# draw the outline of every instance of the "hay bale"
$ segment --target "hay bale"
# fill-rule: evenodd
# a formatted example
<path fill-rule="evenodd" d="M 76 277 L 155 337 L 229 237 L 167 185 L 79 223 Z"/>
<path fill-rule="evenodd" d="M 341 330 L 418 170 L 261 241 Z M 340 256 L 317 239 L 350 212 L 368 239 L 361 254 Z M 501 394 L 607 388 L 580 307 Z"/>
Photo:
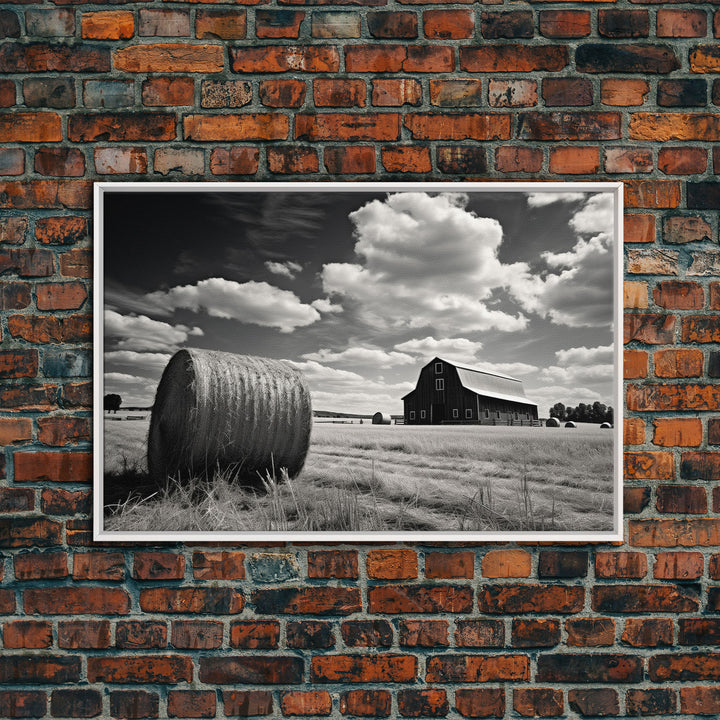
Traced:
<path fill-rule="evenodd" d="M 612 425 L 611 424 L 607 422 L 603 422 L 600 426 L 601 429 L 611 429 L 612 427 Z"/>
<path fill-rule="evenodd" d="M 565 423 L 565 428 L 575 428 L 577 427 L 576 423 L 572 421 L 569 421 Z"/>
<path fill-rule="evenodd" d="M 259 484 L 258 472 L 263 476 L 274 469 L 279 479 L 281 468 L 286 468 L 290 477 L 296 476 L 302 469 L 308 449 L 312 420 L 310 393 L 300 372 L 286 362 L 217 351 L 191 349 L 178 351 L 170 360 L 159 383 L 152 411 L 148 441 L 148 466 L 150 474 L 162 483 L 169 477 L 178 479 L 211 475 L 218 470 L 231 469 L 239 479 Z"/>
<path fill-rule="evenodd" d="M 553 417 L 547 419 L 546 423 L 546 427 L 560 427 L 560 422 L 557 418 Z"/>
<path fill-rule="evenodd" d="M 372 420 L 372 424 L 389 425 L 391 424 L 391 416 L 378 411 L 373 415 Z"/>

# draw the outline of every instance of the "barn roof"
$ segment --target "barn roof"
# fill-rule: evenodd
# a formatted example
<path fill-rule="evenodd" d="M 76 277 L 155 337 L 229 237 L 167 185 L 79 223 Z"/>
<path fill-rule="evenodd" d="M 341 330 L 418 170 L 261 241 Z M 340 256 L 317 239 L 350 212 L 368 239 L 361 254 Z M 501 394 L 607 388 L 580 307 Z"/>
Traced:
<path fill-rule="evenodd" d="M 441 361 L 456 368 L 461 384 L 467 389 L 480 395 L 537 407 L 538 406 L 527 398 L 521 381 L 510 376 L 462 364 L 439 357 L 435 357 L 429 364 Z"/>

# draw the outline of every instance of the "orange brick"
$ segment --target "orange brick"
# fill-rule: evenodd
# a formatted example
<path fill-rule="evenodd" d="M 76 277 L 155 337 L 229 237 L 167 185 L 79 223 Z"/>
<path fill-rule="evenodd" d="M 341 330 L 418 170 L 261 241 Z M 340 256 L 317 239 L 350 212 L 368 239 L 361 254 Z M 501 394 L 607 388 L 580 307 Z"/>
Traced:
<path fill-rule="evenodd" d="M 624 437 L 623 441 L 625 445 L 637 445 L 644 444 L 645 440 L 645 421 L 641 418 L 625 418 L 623 422 L 623 431 Z"/>
<path fill-rule="evenodd" d="M 32 436 L 32 423 L 30 419 L 26 418 L 0 418 L 0 446 L 6 446 L 15 443 L 23 443 L 31 440 Z"/>
<path fill-rule="evenodd" d="M 594 174 L 598 171 L 600 162 L 599 157 L 599 148 L 595 147 L 558 147 L 550 149 L 550 171 L 559 174 Z"/>
<path fill-rule="evenodd" d="M 398 550 L 374 550 L 369 552 L 367 558 L 367 570 L 368 576 L 374 579 L 403 579 L 414 578 L 418 576 L 418 565 L 416 551 L 408 549 L 400 549 Z"/>
<path fill-rule="evenodd" d="M 482 573 L 483 577 L 493 578 L 504 577 L 529 577 L 531 569 L 531 555 L 526 551 L 519 549 L 513 549 L 509 550 L 496 550 L 490 551 L 483 556 L 482 561 Z"/>
<path fill-rule="evenodd" d="M 643 309 L 648 307 L 648 288 L 646 283 L 635 281 L 625 281 L 623 285 L 624 299 L 624 307 L 630 309 Z"/>
<path fill-rule="evenodd" d="M 697 377 L 702 376 L 704 356 L 702 351 L 698 349 L 668 349 L 656 351 L 653 357 L 655 373 L 657 377 L 667 378 L 690 377 Z"/>
<path fill-rule="evenodd" d="M 698 418 L 663 418 L 653 420 L 653 444 L 665 447 L 682 446 L 688 446 L 697 447 L 702 443 L 703 431 L 702 421 Z"/>
<path fill-rule="evenodd" d="M 81 21 L 81 33 L 83 38 L 99 40 L 110 40 L 129 39 L 134 35 L 134 17 L 132 11 L 114 10 L 83 13 Z"/>
<path fill-rule="evenodd" d="M 623 366 L 625 379 L 642 378 L 647 377 L 648 371 L 648 353 L 644 351 L 634 351 L 626 350 L 624 353 L 624 359 Z"/>
<path fill-rule="evenodd" d="M 639 214 L 630 214 L 624 216 L 624 242 L 634 242 L 650 243 L 655 241 L 655 219 L 653 215 Z"/>
<path fill-rule="evenodd" d="M 122 47 L 114 52 L 114 64 L 116 69 L 126 72 L 146 73 L 151 72 L 189 72 L 208 73 L 221 72 L 224 68 L 224 54 L 222 46 L 209 44 L 201 45 L 162 43 L 164 44 L 133 45 Z"/>
<path fill-rule="evenodd" d="M 650 90 L 650 85 L 646 80 L 634 79 L 603 79 L 601 82 L 601 99 L 603 104 L 613 106 L 639 106 L 643 104 L 647 95 Z"/>
<path fill-rule="evenodd" d="M 684 580 L 697 579 L 702 575 L 704 566 L 704 560 L 703 555 L 699 552 L 661 552 L 656 555 L 653 572 L 656 579 Z"/>

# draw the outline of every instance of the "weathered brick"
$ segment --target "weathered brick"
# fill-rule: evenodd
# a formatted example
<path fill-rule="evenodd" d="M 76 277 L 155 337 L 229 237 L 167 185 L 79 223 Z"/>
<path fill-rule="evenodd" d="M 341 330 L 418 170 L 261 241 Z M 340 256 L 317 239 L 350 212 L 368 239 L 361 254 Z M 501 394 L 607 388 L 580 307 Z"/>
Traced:
<path fill-rule="evenodd" d="M 474 566 L 475 554 L 471 551 L 462 551 L 460 552 L 429 552 L 425 554 L 425 562 L 424 569 L 425 577 L 436 579 L 465 578 L 472 579 L 474 576 Z"/>
<path fill-rule="evenodd" d="M 234 614 L 242 611 L 244 604 L 243 595 L 230 587 L 160 587 L 141 590 L 139 600 L 141 609 L 146 612 L 222 614 Z"/>
<path fill-rule="evenodd" d="M 28 219 L 24 216 L 9 216 L 0 219 L 0 242 L 8 244 L 17 245 L 23 244 L 26 238 L 28 227 Z M 3 306 L 3 309 L 12 309 L 12 308 Z M 10 286 L 3 285 L 4 288 Z"/>
<path fill-rule="evenodd" d="M 299 107 L 304 103 L 306 92 L 306 85 L 303 81 L 292 79 L 277 79 L 275 80 L 264 80 L 259 83 L 258 89 L 260 101 L 264 106 L 271 107 Z"/>
<path fill-rule="evenodd" d="M 330 615 L 345 615 L 360 611 L 361 606 L 359 589 L 354 588 L 312 586 L 314 587 L 289 587 L 255 590 L 252 594 L 252 601 L 258 614 L 307 614 Z"/>
<path fill-rule="evenodd" d="M 648 344 L 673 344 L 675 332 L 675 317 L 671 315 L 645 313 L 641 314 L 624 314 L 624 342 L 629 343 L 635 341 Z"/>
<path fill-rule="evenodd" d="M 472 589 L 467 586 L 450 586 L 434 585 L 430 586 L 414 585 L 379 586 L 368 589 L 368 608 L 370 613 L 429 613 L 448 612 L 452 613 L 469 612 L 472 607 Z"/>
<path fill-rule="evenodd" d="M 502 146 L 496 149 L 495 154 L 495 166 L 497 170 L 504 173 L 519 172 L 538 173 L 542 167 L 543 159 L 543 151 L 538 148 Z"/>
<path fill-rule="evenodd" d="M 245 38 L 247 33 L 247 14 L 245 10 L 232 8 L 219 10 L 198 9 L 195 22 L 195 36 L 200 39 L 214 39 L 229 40 Z"/>
<path fill-rule="evenodd" d="M 206 108 L 241 107 L 252 102 L 252 86 L 249 82 L 240 80 L 203 80 L 201 83 L 201 107 Z"/>
<path fill-rule="evenodd" d="M 386 146 L 382 148 L 381 155 L 383 167 L 389 172 L 398 172 L 402 173 L 406 172 L 425 173 L 430 172 L 432 168 L 430 149 L 426 147 L 421 147 L 397 145 L 395 146 Z"/>
<path fill-rule="evenodd" d="M 215 649 L 221 647 L 223 640 L 223 626 L 221 622 L 211 621 L 172 621 L 171 644 L 177 649 Z"/>
<path fill-rule="evenodd" d="M 18 690 L 14 689 L 12 690 L 0 690 L 0 715 L 4 717 L 41 717 L 45 715 L 47 711 L 47 701 L 45 691 L 40 691 Z"/>
<path fill-rule="evenodd" d="M 141 37 L 159 36 L 164 37 L 190 37 L 190 15 L 187 11 L 163 8 L 140 8 L 139 12 L 137 34 Z"/>
<path fill-rule="evenodd" d="M 268 657 L 244 656 L 202 656 L 199 661 L 199 678 L 201 682 L 216 684 L 298 684 L 302 682 L 303 676 L 303 660 L 298 657 L 276 656 Z M 314 660 L 326 660 L 332 656 L 314 657 Z"/>
<path fill-rule="evenodd" d="M 209 580 L 224 579 L 228 580 L 245 578 L 245 571 L 244 567 L 245 553 L 234 551 L 200 551 L 192 553 L 193 577 L 199 580 Z"/>
<path fill-rule="evenodd" d="M 525 655 L 518 654 L 502 655 L 465 655 L 447 654 L 439 656 L 432 656 L 427 659 L 426 681 L 442 683 L 475 682 L 490 682 L 520 680 L 528 680 L 530 676 L 529 658 Z"/>
<path fill-rule="evenodd" d="M 491 107 L 527 107 L 536 105 L 538 101 L 537 82 L 533 80 L 511 80 L 489 79 L 488 84 L 488 102 Z M 478 101 L 480 97 L 480 89 L 477 90 Z M 478 102 L 474 104 L 482 104 Z"/>
<path fill-rule="evenodd" d="M 34 510 L 35 504 L 35 495 L 33 490 L 28 488 L 0 488 L 0 513 L 6 514 L 20 512 L 25 512 Z"/>
<path fill-rule="evenodd" d="M 270 113 L 249 113 L 241 115 L 199 115 L 193 114 L 185 116 L 183 122 L 185 139 L 200 141 L 236 141 L 259 140 L 278 140 L 288 138 L 289 120 L 285 115 Z"/>
<path fill-rule="evenodd" d="M 319 691 L 295 691 L 283 692 L 280 697 L 280 703 L 282 712 L 284 716 L 306 716 L 310 715 L 319 716 L 325 716 L 330 714 L 332 710 L 332 696 L 326 691 Z"/>
<path fill-rule="evenodd" d="M 658 156 L 658 169 L 662 172 L 670 175 L 675 174 L 686 175 L 704 173 L 707 167 L 708 156 L 707 152 L 704 148 L 676 147 L 670 148 L 664 147 L 660 149 Z"/>
<path fill-rule="evenodd" d="M 480 718 L 492 717 L 501 718 L 505 717 L 505 692 L 503 688 L 475 688 L 471 689 L 457 689 L 455 693 L 455 708 L 463 717 Z"/>
<path fill-rule="evenodd" d="M 564 702 L 563 691 L 549 688 L 522 688 L 513 690 L 513 710 L 521 716 L 530 717 L 556 717 L 562 715 L 564 711 Z"/>
<path fill-rule="evenodd" d="M 372 37 L 386 39 L 397 39 L 401 38 L 410 39 L 418 38 L 418 23 L 416 13 L 405 11 L 388 12 L 384 11 L 369 11 L 366 17 L 369 32 Z"/>
<path fill-rule="evenodd" d="M 430 39 L 453 39 L 472 38 L 474 30 L 474 16 L 472 11 L 466 10 L 426 10 L 422 12 L 424 36 Z"/>
<path fill-rule="evenodd" d="M 445 689 L 423 689 L 421 690 L 409 689 L 398 691 L 398 706 L 400 713 L 403 717 L 445 717 L 449 710 L 449 705 Z"/>
<path fill-rule="evenodd" d="M 690 518 L 686 519 L 644 519 L 629 521 L 628 525 L 630 545 L 643 547 L 711 546 L 720 544 L 720 524 L 715 518 Z"/>
<path fill-rule="evenodd" d="M 361 31 L 361 18 L 360 14 L 353 12 L 318 12 L 312 12 L 312 22 L 311 33 L 313 38 L 356 38 L 360 37 Z"/>
<path fill-rule="evenodd" d="M 393 632 L 392 627 L 388 621 L 384 620 L 359 620 L 355 621 L 346 621 L 341 624 L 341 633 L 345 644 L 349 647 L 388 647 L 392 645 L 393 639 Z"/>
<path fill-rule="evenodd" d="M 652 152 L 648 149 L 640 148 L 615 147 L 604 149 L 603 153 L 604 157 L 604 166 L 607 173 L 648 173 L 652 171 L 653 167 L 653 157 Z M 638 216 L 631 215 L 625 217 L 626 223 L 628 219 L 637 217 L 641 218 L 649 216 Z M 625 242 L 632 242 L 626 235 Z M 654 221 L 654 217 L 650 216 L 649 217 Z"/>
<path fill-rule="evenodd" d="M 319 159 L 317 151 L 315 148 L 292 145 L 287 146 L 277 146 L 267 149 L 267 161 L 270 172 L 281 174 L 291 174 L 314 173 L 319 171 Z"/>
<path fill-rule="evenodd" d="M 23 591 L 24 604 L 26 614 L 54 615 L 83 614 L 110 615 L 123 615 L 129 613 L 130 599 L 126 591 L 120 588 L 84 587 L 71 587 L 43 588 L 28 589 Z"/>
<path fill-rule="evenodd" d="M 268 691 L 251 690 L 247 691 L 222 691 L 224 709 L 227 716 L 241 716 L 246 717 L 260 715 L 270 715 L 273 710 L 273 700 L 272 693 Z"/>
<path fill-rule="evenodd" d="M 690 242 L 706 242 L 710 241 L 711 235 L 711 229 L 709 224 L 705 218 L 700 216 L 672 216 L 665 219 L 663 226 L 663 236 L 665 243 L 682 244 Z"/>
<path fill-rule="evenodd" d="M 593 588 L 592 593 L 592 608 L 597 612 L 634 613 L 698 612 L 699 607 L 697 595 L 691 587 L 658 585 L 606 585 Z"/>
<path fill-rule="evenodd" d="M 193 718 L 214 718 L 216 711 L 216 693 L 212 691 L 196 690 L 171 690 L 168 694 L 168 717 Z"/>
<path fill-rule="evenodd" d="M 649 689 L 632 689 L 627 691 L 626 698 L 626 707 L 629 715 L 652 715 L 673 713 L 676 707 L 676 690 L 669 688 L 653 688 Z"/>
<path fill-rule="evenodd" d="M 123 621 L 117 623 L 116 628 L 115 644 L 119 648 L 132 649 L 163 648 L 167 646 L 167 628 L 165 623 L 153 621 Z"/>
<path fill-rule="evenodd" d="M 366 96 L 365 80 L 356 79 L 330 79 L 318 78 L 313 81 L 313 96 L 316 107 L 364 107 Z"/>
<path fill-rule="evenodd" d="M 576 53 L 576 67 L 579 72 L 594 73 L 624 73 L 665 74 L 680 68 L 680 63 L 673 48 L 667 45 L 657 44 L 612 44 L 586 43 L 578 47 Z"/>
<path fill-rule="evenodd" d="M 658 682 L 678 680 L 686 681 L 703 680 L 720 680 L 720 656 L 716 653 L 679 653 L 671 654 L 655 655 L 649 659 L 648 667 L 650 679 L 654 682 Z"/>
<path fill-rule="evenodd" d="M 159 715 L 159 696 L 157 693 L 140 690 L 131 691 L 129 690 L 114 690 L 109 692 L 110 706 L 110 711 L 113 718 L 117 718 L 125 720 L 140 720 L 146 718 L 157 718 Z"/>
<path fill-rule="evenodd" d="M 175 114 L 156 112 L 132 113 L 76 114 L 70 116 L 68 122 L 68 139 L 74 142 L 88 142 L 98 140 L 106 141 L 169 140 L 175 139 L 176 133 L 176 119 Z"/>
<path fill-rule="evenodd" d="M 588 560 L 588 553 L 581 551 L 570 551 L 562 552 L 545 550 L 540 552 L 538 563 L 538 578 L 550 578 L 559 577 L 564 578 L 585 577 L 587 574 Z"/>
<path fill-rule="evenodd" d="M 210 169 L 212 174 L 217 175 L 250 175 L 257 172 L 259 164 L 259 150 L 255 147 L 233 147 L 229 149 L 223 148 L 216 148 L 211 152 L 210 163 Z"/>
<path fill-rule="evenodd" d="M 14 113 L 0 113 L 0 142 L 8 143 L 17 142 L 27 142 L 31 143 L 44 142 L 54 142 L 62 139 L 61 119 L 57 113 L 43 112 L 18 112 Z"/>
<path fill-rule="evenodd" d="M 87 658 L 87 674 L 89 683 L 134 683 L 153 684 L 157 683 L 172 684 L 193 680 L 193 661 L 188 657 L 173 655 L 138 655 L 94 656 Z"/>
<path fill-rule="evenodd" d="M 528 11 L 498 12 L 482 11 L 481 16 L 481 31 L 484 38 L 491 39 L 531 38 L 534 34 L 534 20 L 532 12 Z"/>
<path fill-rule="evenodd" d="M 703 431 L 702 426 L 702 421 L 698 418 L 658 418 L 653 421 L 654 432 L 653 433 L 653 444 L 666 447 L 683 446 L 699 446 L 702 442 Z"/>
<path fill-rule="evenodd" d="M 656 376 L 668 378 L 689 377 L 697 377 L 702 375 L 703 369 L 703 356 L 702 351 L 695 349 L 669 349 L 655 352 L 653 358 Z"/>
<path fill-rule="evenodd" d="M 599 688 L 597 689 L 571 689 L 568 693 L 568 704 L 570 708 L 584 717 L 599 717 L 614 716 L 619 714 L 619 705 L 618 694 L 616 690 L 609 688 Z"/>
<path fill-rule="evenodd" d="M 81 26 L 82 38 L 98 40 L 119 40 L 132 38 L 135 29 L 134 16 L 132 12 L 125 10 L 105 10 L 107 11 L 88 12 L 82 13 Z"/>
<path fill-rule="evenodd" d="M 512 624 L 512 646 L 520 648 L 547 647 L 552 647 L 556 645 L 560 642 L 560 624 L 558 620 L 552 619 L 513 619 Z"/>
<path fill-rule="evenodd" d="M 650 85 L 646 80 L 634 79 L 625 79 L 603 78 L 601 81 L 601 97 L 602 103 L 606 105 L 627 107 L 632 106 L 639 106 L 643 104 L 650 89 Z"/>
<path fill-rule="evenodd" d="M 409 647 L 428 647 L 449 646 L 448 631 L 448 622 L 445 620 L 417 620 L 401 619 L 399 623 L 399 645 Z"/>
<path fill-rule="evenodd" d="M 331 626 L 328 622 L 320 621 L 292 621 L 287 623 L 286 628 L 286 643 L 289 648 L 307 649 L 310 648 L 330 648 L 335 646 L 335 636 Z"/>
<path fill-rule="evenodd" d="M 146 174 L 148 165 L 146 149 L 138 147 L 121 147 L 117 148 L 94 148 L 94 164 L 97 173 L 102 175 L 109 174 Z"/>
<path fill-rule="evenodd" d="M 583 654 L 573 653 L 539 655 L 537 662 L 538 666 L 536 677 L 537 682 L 583 683 L 637 683 L 641 681 L 643 673 L 643 659 L 634 655 L 601 653 Z"/>
<path fill-rule="evenodd" d="M 653 572 L 655 579 L 682 580 L 697 579 L 703 574 L 704 560 L 702 554 L 698 552 L 663 552 L 656 555 Z"/>
<path fill-rule="evenodd" d="M 74 148 L 51 148 L 47 147 L 38 149 L 35 154 L 34 167 L 36 172 L 43 175 L 53 177 L 82 177 L 85 172 L 85 155 L 81 150 Z"/>
<path fill-rule="evenodd" d="M 132 81 L 114 81 L 88 80 L 83 82 L 83 102 L 86 107 L 116 109 L 114 108 L 132 107 L 134 104 L 134 87 Z"/>
<path fill-rule="evenodd" d="M 584 588 L 576 586 L 528 584 L 481 585 L 478 594 L 478 605 L 481 612 L 496 614 L 538 613 L 542 614 L 579 612 L 582 608 L 585 595 Z"/>
<path fill-rule="evenodd" d="M 600 35 L 609 38 L 632 38 L 649 37 L 649 14 L 647 10 L 627 10 L 601 9 L 598 13 L 598 30 Z"/>
<path fill-rule="evenodd" d="M 142 83 L 142 103 L 146 106 L 173 106 L 192 105 L 194 101 L 194 79 L 187 77 L 168 77 L 163 76 L 149 78 Z"/>
<path fill-rule="evenodd" d="M 376 78 L 372 80 L 372 104 L 377 107 L 381 106 L 386 107 L 399 107 L 406 104 L 413 105 L 419 105 L 422 98 L 422 90 L 420 82 L 414 79 L 384 78 Z"/>
<path fill-rule="evenodd" d="M 657 647 L 673 645 L 673 620 L 665 618 L 660 619 L 656 618 L 631 618 L 626 621 L 621 638 L 622 642 L 633 647 Z"/>
<path fill-rule="evenodd" d="M 550 172 L 560 174 L 569 174 L 573 175 L 584 174 L 594 174 L 598 172 L 600 164 L 599 148 L 595 147 L 582 147 L 574 148 L 550 148 L 549 166 Z"/>
<path fill-rule="evenodd" d="M 649 364 L 648 353 L 644 351 L 633 351 L 625 350 L 624 355 L 623 369 L 625 379 L 642 378 L 647 377 Z"/>
<path fill-rule="evenodd" d="M 623 424 L 623 445 L 641 445 L 645 443 L 645 421 L 641 418 L 625 418 Z"/>
<path fill-rule="evenodd" d="M 505 45 L 486 45 L 460 48 L 460 66 L 462 70 L 469 72 L 526 72 L 538 70 L 554 72 L 559 71 L 566 67 L 569 61 L 567 48 L 561 44 L 553 45 L 532 45 L 509 44 Z"/>
<path fill-rule="evenodd" d="M 81 658 L 76 656 L 58 655 L 13 655 L 7 654 L 0 657 L 0 683 L 17 685 L 21 684 L 53 684 L 76 683 L 80 681 Z"/>
<path fill-rule="evenodd" d="M 399 139 L 400 133 L 399 115 L 392 113 L 365 113 L 361 114 L 339 113 L 324 113 L 322 114 L 298 114 L 295 119 L 295 139 L 313 141 L 331 140 L 340 141 L 386 141 Z"/>
<path fill-rule="evenodd" d="M 231 624 L 230 631 L 230 643 L 232 647 L 236 647 L 252 649 L 256 649 L 260 648 L 264 649 L 277 648 L 280 634 L 280 625 L 277 621 L 267 622 L 249 622 L 236 622 Z"/>
<path fill-rule="evenodd" d="M 716 686 L 703 686 L 701 687 L 684 687 L 680 688 L 680 709 L 682 713 L 702 715 L 706 714 L 710 715 L 720 713 L 720 689 Z"/>
<path fill-rule="evenodd" d="M 21 33 L 20 22 L 17 14 L 12 10 L 8 9 L 0 10 L 0 37 L 4 39 L 11 38 L 19 38 Z"/>
<path fill-rule="evenodd" d="M 115 68 L 125 72 L 145 73 L 156 72 L 191 72 L 206 73 L 221 72 L 224 68 L 224 59 L 222 47 L 218 45 L 170 44 L 157 44 L 127 45 L 114 51 L 113 57 Z"/>
<path fill-rule="evenodd" d="M 596 577 L 604 579 L 625 578 L 640 579 L 646 576 L 647 570 L 647 559 L 644 553 L 636 552 L 597 552 L 595 558 L 595 571 Z"/>
<path fill-rule="evenodd" d="M 456 621 L 455 642 L 458 647 L 503 647 L 505 638 L 504 625 L 503 621 L 493 619 L 481 620 L 468 619 Z"/>
<path fill-rule="evenodd" d="M 573 112 L 535 112 L 521 113 L 518 118 L 519 123 L 518 137 L 527 140 L 554 140 L 558 141 L 565 140 L 591 141 L 598 140 L 621 139 L 621 122 L 619 113 Z"/>
<path fill-rule="evenodd" d="M 71 45 L 67 44 L 35 43 L 24 44 L 9 42 L 4 44 L 0 48 L 0 72 L 13 73 L 38 72 L 92 72 L 105 73 L 110 71 L 110 54 L 108 48 L 99 48 L 88 44 L 76 43 Z"/>
<path fill-rule="evenodd" d="M 0 175 L 13 176 L 22 175 L 25 168 L 25 151 L 19 148 L 2 148 L 0 151 Z"/>
<path fill-rule="evenodd" d="M 720 138 L 720 118 L 716 115 L 704 113 L 677 113 L 673 112 L 653 113 L 638 112 L 631 114 L 628 130 L 629 139 L 642 140 L 652 140 L 656 142 L 663 142 L 671 140 L 711 140 Z"/>
<path fill-rule="evenodd" d="M 6 649 L 19 649 L 23 648 L 30 649 L 50 648 L 53 643 L 53 636 L 51 623 L 47 621 L 25 620 L 16 620 L 8 622 L 3 625 L 3 644 Z"/>
<path fill-rule="evenodd" d="M 697 45 L 691 50 L 689 55 L 690 63 L 690 70 L 693 72 L 706 73 L 716 73 L 720 67 L 720 54 L 716 43 L 710 45 Z"/>
<path fill-rule="evenodd" d="M 17 580 L 23 581 L 28 580 L 41 580 L 63 578 L 68 576 L 67 552 L 50 551 L 52 552 L 24 552 L 13 557 L 14 567 L 14 574 Z"/>
<path fill-rule="evenodd" d="M 555 106 L 588 106 L 593 104 L 593 91 L 592 84 L 587 78 L 547 78 L 543 80 L 542 91 L 542 95 L 546 106 L 550 107 Z"/>
<path fill-rule="evenodd" d="M 707 16 L 705 10 L 680 10 L 663 8 L 658 10 L 657 15 L 657 37 L 704 37 L 707 32 Z"/>
<path fill-rule="evenodd" d="M 338 72 L 340 64 L 340 56 L 336 47 L 327 45 L 309 46 L 255 45 L 252 47 L 230 48 L 230 58 L 231 68 L 234 72 L 247 73 L 276 73 L 292 71 L 297 72 Z"/>
<path fill-rule="evenodd" d="M 611 618 L 578 618 L 568 620 L 564 623 L 567 634 L 567 644 L 571 646 L 584 647 L 613 645 L 615 638 L 615 621 Z"/>
<path fill-rule="evenodd" d="M 140 580 L 177 580 L 184 578 L 185 564 L 185 559 L 183 555 L 169 552 L 135 552 L 133 560 L 133 577 Z"/>
<path fill-rule="evenodd" d="M 97 690 L 76 688 L 71 690 L 57 689 L 52 691 L 50 709 L 53 716 L 58 717 L 94 717 L 102 714 L 102 694 Z"/>

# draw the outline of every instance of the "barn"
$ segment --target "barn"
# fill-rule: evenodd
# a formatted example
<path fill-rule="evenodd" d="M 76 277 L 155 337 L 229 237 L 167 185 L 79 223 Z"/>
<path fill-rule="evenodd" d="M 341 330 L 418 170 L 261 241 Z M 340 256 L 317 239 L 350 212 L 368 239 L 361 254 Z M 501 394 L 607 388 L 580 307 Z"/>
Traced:
<path fill-rule="evenodd" d="M 444 424 L 455 423 L 497 425 L 535 425 L 538 418 L 538 406 L 527 399 L 521 381 L 509 376 L 471 367 L 436 357 L 422 368 L 415 389 L 403 397 L 404 407 L 404 423 L 409 424 Z"/>

